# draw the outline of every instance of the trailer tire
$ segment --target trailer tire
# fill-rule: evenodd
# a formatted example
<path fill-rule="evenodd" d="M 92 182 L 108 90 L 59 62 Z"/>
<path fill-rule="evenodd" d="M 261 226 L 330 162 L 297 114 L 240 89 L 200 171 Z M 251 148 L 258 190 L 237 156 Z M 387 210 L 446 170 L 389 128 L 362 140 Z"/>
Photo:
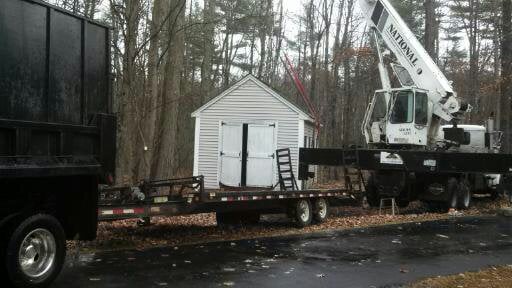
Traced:
<path fill-rule="evenodd" d="M 458 198 L 457 202 L 458 206 L 458 209 L 464 209 L 462 210 L 468 209 L 470 208 L 472 197 L 471 189 L 469 183 L 466 179 L 462 179 L 458 184 Z"/>
<path fill-rule="evenodd" d="M 380 206 L 380 197 L 378 194 L 375 184 L 374 176 L 372 172 L 369 177 L 365 188 L 365 194 L 367 202 L 369 206 L 375 208 Z"/>
<path fill-rule="evenodd" d="M 298 227 L 301 228 L 305 227 L 311 224 L 313 216 L 313 212 L 312 205 L 309 199 L 300 199 L 295 202 L 295 220 Z"/>
<path fill-rule="evenodd" d="M 7 271 L 10 280 L 15 287 L 46 287 L 57 277 L 61 270 L 64 262 L 66 251 L 65 233 L 60 223 L 55 217 L 44 214 L 37 214 L 26 219 L 15 229 L 8 242 L 6 260 Z M 22 264 L 22 256 L 26 256 L 26 263 Z"/>
<path fill-rule="evenodd" d="M 316 223 L 321 223 L 325 222 L 328 217 L 329 213 L 329 204 L 327 200 L 323 198 L 318 198 L 318 199 L 314 201 L 314 212 L 313 216 Z"/>

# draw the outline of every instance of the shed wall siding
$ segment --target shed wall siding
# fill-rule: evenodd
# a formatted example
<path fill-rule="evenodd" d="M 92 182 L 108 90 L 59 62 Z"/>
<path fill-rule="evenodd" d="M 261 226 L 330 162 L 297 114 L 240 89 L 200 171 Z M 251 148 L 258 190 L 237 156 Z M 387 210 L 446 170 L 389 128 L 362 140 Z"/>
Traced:
<path fill-rule="evenodd" d="M 308 122 L 306 122 L 305 125 L 305 131 L 304 136 L 308 137 L 312 139 L 314 139 L 314 132 L 315 128 L 314 125 Z M 304 141 L 304 140 L 305 139 L 301 140 Z"/>
<path fill-rule="evenodd" d="M 198 175 L 204 175 L 205 179 L 205 187 L 211 189 L 219 188 L 218 182 L 219 170 L 219 128 L 221 121 L 245 122 L 252 121 L 256 122 L 261 121 L 270 121 L 277 122 L 277 149 L 290 147 L 295 176 L 298 175 L 298 135 L 299 115 L 267 92 L 251 80 L 249 80 L 239 87 L 200 113 L 199 117 L 201 122 L 199 134 Z M 275 176 L 275 184 L 277 181 L 277 170 Z"/>

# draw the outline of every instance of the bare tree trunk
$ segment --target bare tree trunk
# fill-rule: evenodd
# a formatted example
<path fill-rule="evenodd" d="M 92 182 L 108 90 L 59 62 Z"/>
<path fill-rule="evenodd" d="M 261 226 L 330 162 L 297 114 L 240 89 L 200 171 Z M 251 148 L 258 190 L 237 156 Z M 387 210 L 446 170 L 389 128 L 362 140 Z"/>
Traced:
<path fill-rule="evenodd" d="M 168 48 L 166 54 L 165 74 L 163 80 L 163 85 L 161 90 L 162 110 L 157 126 L 156 134 L 155 135 L 159 140 L 158 144 L 153 155 L 151 179 L 165 179 L 170 177 L 175 174 L 178 168 L 176 159 L 177 143 L 177 132 L 179 104 L 181 93 L 181 88 L 180 86 L 184 61 L 183 58 L 185 48 L 183 27 L 185 15 L 185 8 L 186 0 L 173 0 L 168 2 L 170 6 L 170 17 L 168 23 Z"/>
<path fill-rule="evenodd" d="M 470 47 L 469 46 L 470 52 L 469 58 L 470 63 L 469 72 L 469 88 L 468 94 L 472 101 L 476 111 L 474 112 L 478 113 L 480 104 L 479 103 L 479 92 L 480 82 L 478 77 L 479 71 L 480 46 L 479 39 L 479 17 L 478 13 L 479 9 L 479 0 L 470 0 L 471 6 L 470 21 L 470 25 L 469 29 L 470 33 L 469 37 Z"/>
<path fill-rule="evenodd" d="M 215 1 L 211 0 L 204 0 L 203 21 L 205 22 L 204 26 L 203 43 L 203 60 L 201 66 L 201 82 L 200 101 L 200 105 L 202 105 L 208 101 L 208 97 L 212 92 L 213 85 L 212 80 L 212 61 L 214 50 L 214 33 L 215 25 L 214 23 Z"/>
<path fill-rule="evenodd" d="M 136 66 L 135 62 L 137 38 L 140 20 L 140 14 L 141 4 L 139 0 L 125 0 L 125 7 L 124 16 L 126 23 L 126 32 L 124 42 L 125 52 L 123 56 L 123 73 L 120 99 L 119 104 L 119 124 L 118 128 L 119 134 L 119 144 L 117 170 L 117 180 L 126 183 L 131 183 L 135 174 L 134 167 L 135 151 L 133 145 L 136 133 L 136 125 L 134 120 L 135 116 L 135 96 L 133 92 L 136 84 Z M 118 14 L 121 12 L 117 11 L 113 14 Z"/>
<path fill-rule="evenodd" d="M 167 9 L 164 4 L 165 0 L 155 0 L 153 5 L 152 14 L 152 18 L 150 24 L 149 46 L 148 53 L 148 79 L 146 84 L 144 104 L 144 115 L 139 133 L 142 140 L 138 148 L 142 150 L 141 161 L 138 171 L 138 179 L 144 179 L 150 177 L 151 167 L 151 162 L 155 148 L 157 143 L 155 139 L 155 127 L 158 115 L 160 110 L 158 101 L 159 85 L 160 58 L 159 51 L 161 47 L 160 41 L 164 22 L 164 14 Z"/>
<path fill-rule="evenodd" d="M 280 60 L 282 47 L 282 43 L 285 36 L 283 32 L 284 27 L 284 21 L 283 0 L 279 0 L 279 18 L 278 22 L 279 24 L 276 28 L 275 32 L 276 40 L 276 45 L 275 52 L 272 65 L 272 70 L 270 78 L 270 82 L 274 85 L 277 81 L 278 75 L 278 71 Z"/>
<path fill-rule="evenodd" d="M 500 98 L 501 108 L 501 130 L 505 133 L 503 141 L 503 152 L 512 153 L 512 117 L 511 113 L 512 109 L 512 103 L 511 99 L 512 95 L 512 0 L 503 0 L 502 9 L 503 16 L 502 17 L 502 68 L 501 91 L 501 100 Z"/>
<path fill-rule="evenodd" d="M 342 111 L 341 128 L 340 134 L 342 138 L 341 142 L 343 145 L 347 145 L 350 139 L 349 132 L 348 117 L 349 119 L 350 108 L 349 108 L 351 88 L 351 77 L 350 58 L 348 58 L 348 55 L 344 55 L 342 63 L 344 71 L 343 75 L 344 79 L 343 84 L 343 94 L 341 106 Z M 345 17 L 344 27 L 344 31 L 341 43 L 341 49 L 345 50 L 349 48 L 351 44 L 351 40 L 352 36 L 350 29 L 349 29 L 352 22 L 353 8 L 354 4 L 354 0 L 347 0 L 347 13 Z"/>
<path fill-rule="evenodd" d="M 437 5 L 435 0 L 425 0 L 424 4 L 425 12 L 425 25 L 424 44 L 425 48 L 432 58 L 433 58 L 436 63 L 438 59 L 437 50 L 437 38 L 439 26 L 438 28 L 438 22 L 436 18 L 436 5 Z"/>
<path fill-rule="evenodd" d="M 261 11 L 261 16 L 263 20 L 260 24 L 258 36 L 260 40 L 260 60 L 257 74 L 258 78 L 263 79 L 263 77 L 265 66 L 267 54 L 267 43 L 266 43 L 269 32 L 269 19 L 271 16 L 271 12 L 273 8 L 272 4 L 272 0 L 261 0 L 260 4 L 263 8 Z"/>

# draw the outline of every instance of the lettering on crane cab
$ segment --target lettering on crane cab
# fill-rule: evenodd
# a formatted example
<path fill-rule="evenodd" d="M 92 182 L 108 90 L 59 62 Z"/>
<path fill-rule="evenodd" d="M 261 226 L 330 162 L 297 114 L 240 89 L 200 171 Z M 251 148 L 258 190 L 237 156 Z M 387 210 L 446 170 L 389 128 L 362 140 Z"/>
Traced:
<path fill-rule="evenodd" d="M 389 36 L 393 39 L 394 39 L 397 46 L 402 52 L 405 57 L 409 60 L 410 64 L 415 68 L 419 59 L 418 58 L 414 52 L 410 47 L 393 23 L 390 23 L 387 29 L 387 32 Z"/>

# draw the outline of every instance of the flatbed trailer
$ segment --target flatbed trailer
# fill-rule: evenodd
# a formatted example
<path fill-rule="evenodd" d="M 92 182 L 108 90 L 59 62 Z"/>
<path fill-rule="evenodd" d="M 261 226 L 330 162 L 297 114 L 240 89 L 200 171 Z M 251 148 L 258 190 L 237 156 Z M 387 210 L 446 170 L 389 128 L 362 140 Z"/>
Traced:
<path fill-rule="evenodd" d="M 125 219 L 145 219 L 156 216 L 173 216 L 216 212 L 218 224 L 254 223 L 258 221 L 261 214 L 278 213 L 286 213 L 295 220 L 299 226 L 306 226 L 314 221 L 323 222 L 328 216 L 329 203 L 333 198 L 348 197 L 351 191 L 344 189 L 327 190 L 323 189 L 293 190 L 286 191 L 280 190 L 244 190 L 228 191 L 205 190 L 203 185 L 204 181 L 202 176 L 195 177 L 157 181 L 144 181 L 137 186 L 108 187 L 100 191 L 100 203 L 98 211 L 98 217 L 100 221 L 107 221 Z"/>
<path fill-rule="evenodd" d="M 309 165 L 330 166 L 348 166 L 369 172 L 370 176 L 365 183 L 365 194 L 371 206 L 378 206 L 381 199 L 389 197 L 397 200 L 399 206 L 407 206 L 410 201 L 421 200 L 431 205 L 435 208 L 442 206 L 449 208 L 468 208 L 472 193 L 488 193 L 494 195 L 501 193 L 510 193 L 512 185 L 512 154 L 492 153 L 466 153 L 447 151 L 429 151 L 355 148 L 351 149 L 339 148 L 301 148 L 299 154 L 299 180 L 306 180 L 312 176 L 309 169 Z"/>

